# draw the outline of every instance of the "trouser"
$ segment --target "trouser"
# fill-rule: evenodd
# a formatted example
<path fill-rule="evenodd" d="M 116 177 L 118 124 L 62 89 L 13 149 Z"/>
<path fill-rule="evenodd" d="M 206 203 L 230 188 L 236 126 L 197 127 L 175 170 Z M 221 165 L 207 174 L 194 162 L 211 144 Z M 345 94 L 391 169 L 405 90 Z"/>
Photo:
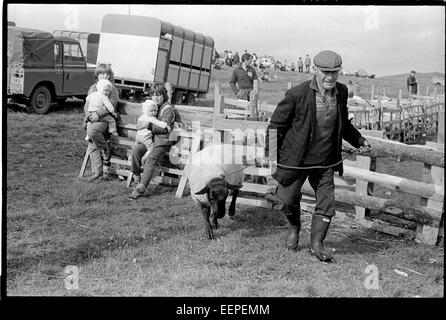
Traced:
<path fill-rule="evenodd" d="M 250 99 L 250 92 L 253 90 L 251 89 L 240 89 L 237 94 L 238 95 L 236 95 L 238 99 L 247 100 L 249 101 Z"/>
<path fill-rule="evenodd" d="M 164 154 L 170 150 L 170 146 L 154 146 L 147 159 L 145 163 L 144 162 L 143 173 L 140 183 L 147 187 L 151 179 L 155 167 Z M 132 148 L 131 165 L 131 170 L 135 176 L 140 176 L 142 162 L 142 158 L 147 151 L 147 147 L 143 144 L 137 144 Z"/>
<path fill-rule="evenodd" d="M 303 67 L 298 67 L 298 72 L 301 73 L 303 72 Z"/>
<path fill-rule="evenodd" d="M 306 73 L 309 73 L 310 69 L 310 65 L 306 65 Z"/>
<path fill-rule="evenodd" d="M 147 150 L 146 153 L 147 151 L 151 152 L 153 148 L 154 145 L 153 138 L 152 136 L 148 137 L 146 136 L 136 135 L 135 142 L 137 144 L 142 144 L 146 146 Z"/>
<path fill-rule="evenodd" d="M 335 214 L 334 199 L 334 179 L 333 177 L 334 171 L 332 167 L 327 169 L 316 169 L 300 170 L 296 179 L 291 185 L 285 187 L 279 183 L 278 185 L 277 196 L 284 204 L 293 208 L 300 210 L 300 201 L 302 196 L 301 191 L 302 186 L 308 177 L 311 186 L 315 192 L 316 198 L 316 203 L 314 213 L 317 214 L 328 217 L 333 217 Z"/>
<path fill-rule="evenodd" d="M 115 118 L 111 115 L 109 114 L 102 116 L 100 120 L 106 122 L 108 125 L 108 131 L 109 133 L 113 133 L 117 132 L 117 124 Z"/>
<path fill-rule="evenodd" d="M 94 174 L 101 175 L 103 174 L 103 170 L 101 150 L 104 152 L 104 156 L 108 159 L 110 156 L 110 148 L 108 143 L 104 135 L 107 131 L 107 123 L 103 122 L 94 122 L 89 125 L 87 129 L 87 135 L 91 138 L 92 142 L 90 142 L 87 149 L 90 155 L 91 170 Z"/>

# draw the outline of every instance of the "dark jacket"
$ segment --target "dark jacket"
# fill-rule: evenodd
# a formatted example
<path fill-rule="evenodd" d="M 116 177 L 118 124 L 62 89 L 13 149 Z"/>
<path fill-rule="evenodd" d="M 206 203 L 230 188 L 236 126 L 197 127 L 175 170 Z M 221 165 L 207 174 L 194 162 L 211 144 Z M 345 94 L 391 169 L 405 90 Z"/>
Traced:
<path fill-rule="evenodd" d="M 415 77 L 411 76 L 410 75 L 407 79 L 407 87 L 408 91 L 409 91 L 413 94 L 417 94 L 417 82 Z"/>
<path fill-rule="evenodd" d="M 230 86 L 234 93 L 235 94 L 237 94 L 240 89 L 253 89 L 253 80 L 258 78 L 257 77 L 255 70 L 251 66 L 247 66 L 246 71 L 241 67 L 243 66 L 238 66 L 233 69 L 233 70 L 230 81 L 229 82 Z M 238 89 L 236 85 L 236 84 L 238 84 Z"/>
<path fill-rule="evenodd" d="M 147 128 L 153 132 L 154 138 L 154 146 L 171 146 L 174 142 L 169 139 L 170 135 L 170 131 L 168 129 L 162 128 L 150 122 Z M 166 122 L 172 130 L 174 128 L 175 114 L 173 106 L 166 102 L 160 107 L 158 112 L 157 119 L 161 121 Z"/>
<path fill-rule="evenodd" d="M 287 91 L 284 99 L 280 102 L 272 115 L 270 122 L 267 128 L 266 147 L 266 155 L 273 159 L 272 156 L 277 153 L 277 163 L 288 166 L 299 166 L 303 159 L 306 151 L 310 146 L 315 133 L 316 113 L 316 105 L 315 90 L 310 88 L 311 79 Z M 348 95 L 347 87 L 339 82 L 335 85 L 338 91 L 337 98 L 338 119 L 336 131 L 337 135 L 335 145 L 336 162 L 341 160 L 342 139 L 346 140 L 353 146 L 357 148 L 361 146 L 365 140 L 360 133 L 351 123 L 348 119 L 347 103 Z M 285 186 L 289 185 L 295 181 L 298 171 L 294 169 L 287 169 L 278 167 L 273 176 L 278 182 Z M 272 128 L 277 130 L 277 150 L 274 150 L 274 146 L 269 144 L 269 137 L 274 138 L 273 132 L 269 132 Z M 342 176 L 343 172 L 343 168 L 342 163 L 334 168 Z"/>

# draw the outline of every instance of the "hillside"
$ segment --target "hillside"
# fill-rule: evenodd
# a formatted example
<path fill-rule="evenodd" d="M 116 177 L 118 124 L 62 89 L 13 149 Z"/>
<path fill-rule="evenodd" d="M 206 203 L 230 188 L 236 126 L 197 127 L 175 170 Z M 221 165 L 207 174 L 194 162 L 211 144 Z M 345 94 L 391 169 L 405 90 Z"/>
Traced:
<path fill-rule="evenodd" d="M 402 90 L 402 97 L 407 98 L 406 80 L 408 75 L 404 74 L 400 74 L 370 79 L 371 78 L 361 78 L 350 76 L 339 76 L 338 81 L 342 83 L 346 84 L 350 81 L 359 83 L 359 96 L 365 98 L 369 98 L 371 93 L 371 89 L 374 84 L 375 88 L 375 95 L 380 94 L 384 94 L 384 87 L 387 96 L 396 98 L 400 89 Z M 263 82 L 259 83 L 259 90 L 260 100 L 266 101 L 271 104 L 276 104 L 282 99 L 287 88 L 288 82 L 292 82 L 294 86 L 309 79 L 314 75 L 288 71 L 289 72 L 269 70 L 269 77 L 277 80 L 273 82 Z M 229 80 L 231 76 L 231 70 L 228 66 L 222 70 L 212 70 L 209 91 L 206 98 L 208 100 L 206 106 L 213 106 L 212 102 L 215 82 L 219 82 L 221 87 L 221 92 L 225 97 L 232 98 L 236 98 L 229 86 Z M 421 73 L 416 75 L 420 94 L 424 94 L 428 85 L 432 94 L 434 86 L 431 80 L 433 75 L 444 76 L 444 74 L 438 73 Z"/>
<path fill-rule="evenodd" d="M 416 76 L 417 81 L 422 82 L 431 82 L 432 77 L 434 76 L 441 77 L 445 77 L 445 73 L 435 72 L 431 72 L 429 73 L 416 73 L 415 78 Z M 380 77 L 376 79 L 394 81 L 404 81 L 408 78 L 408 73 L 406 74 L 402 74 L 386 76 Z"/>

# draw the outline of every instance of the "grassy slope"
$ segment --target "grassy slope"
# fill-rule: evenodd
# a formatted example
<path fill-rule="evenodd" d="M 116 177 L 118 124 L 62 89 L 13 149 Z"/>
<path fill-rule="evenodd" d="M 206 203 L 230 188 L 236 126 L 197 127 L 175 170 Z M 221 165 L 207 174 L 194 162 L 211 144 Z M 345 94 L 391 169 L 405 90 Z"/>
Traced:
<path fill-rule="evenodd" d="M 406 83 L 407 75 L 397 75 L 372 79 L 347 76 L 339 76 L 338 81 L 346 85 L 350 79 L 354 84 L 357 80 L 360 84 L 359 93 L 361 97 L 369 99 L 372 85 L 375 85 L 375 94 L 383 94 L 385 86 L 387 96 L 397 98 L 399 89 L 402 89 L 403 98 L 407 98 L 406 91 Z M 270 104 L 276 104 L 282 99 L 287 88 L 287 83 L 292 82 L 294 86 L 311 78 L 313 74 L 302 74 L 295 72 L 270 71 L 270 78 L 277 74 L 278 82 L 263 82 L 259 83 L 260 100 L 266 101 Z M 231 73 L 231 69 L 212 70 L 212 79 L 221 83 L 221 93 L 230 98 L 235 98 L 230 88 L 228 83 Z M 417 74 L 417 78 L 420 94 L 424 94 L 426 86 L 430 86 L 431 95 L 433 91 L 433 84 L 431 80 L 434 73 L 428 73 L 424 74 Z M 212 100 L 214 87 L 212 81 L 207 98 Z M 208 106 L 213 105 L 209 102 Z M 434 74 L 441 75 L 439 73 Z"/>
<path fill-rule="evenodd" d="M 220 221 L 221 227 L 216 233 L 217 240 L 209 241 L 204 238 L 201 217 L 191 198 L 174 199 L 175 189 L 159 186 L 150 186 L 148 196 L 134 203 L 125 199 L 129 192 L 124 183 L 116 180 L 93 184 L 78 181 L 77 176 L 85 150 L 84 132 L 80 128 L 82 118 L 80 105 L 73 102 L 71 107 L 60 108 L 44 116 L 22 113 L 11 108 L 7 114 L 7 294 L 12 295 L 200 296 L 348 296 L 352 297 L 437 296 L 443 296 L 443 275 L 444 257 L 443 248 L 431 247 L 369 231 L 335 218 L 327 238 L 327 245 L 336 249 L 337 265 L 322 264 L 310 257 L 306 250 L 309 243 L 308 227 L 311 220 L 310 213 L 304 213 L 301 240 L 302 250 L 295 254 L 284 250 L 285 221 L 278 211 L 238 206 L 237 221 L 231 221 L 226 217 Z M 79 290 L 67 290 L 64 285 L 64 270 L 67 265 L 77 265 L 80 269 Z M 370 264 L 377 265 L 379 272 L 379 290 L 369 290 L 364 287 L 366 277 L 365 268 Z M 422 276 L 409 272 L 408 279 L 393 272 L 398 265 L 418 271 Z M 261 92 L 273 101 L 273 90 L 287 86 L 285 81 L 271 88 L 261 87 Z M 392 168 L 402 170 L 401 165 L 395 164 Z M 389 167 L 381 165 L 381 171 Z"/>

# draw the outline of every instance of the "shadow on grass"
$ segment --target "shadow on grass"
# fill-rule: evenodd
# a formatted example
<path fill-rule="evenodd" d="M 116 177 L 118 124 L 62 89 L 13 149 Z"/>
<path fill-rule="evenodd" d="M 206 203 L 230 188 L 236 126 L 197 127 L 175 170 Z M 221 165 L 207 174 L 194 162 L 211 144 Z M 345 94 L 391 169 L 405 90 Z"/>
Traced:
<path fill-rule="evenodd" d="M 127 248 L 136 247 L 146 244 L 154 244 L 164 240 L 164 238 L 147 235 L 143 236 L 139 235 L 134 236 L 104 237 L 97 237 L 89 239 L 79 243 L 75 246 L 61 250 L 55 250 L 39 255 L 29 255 L 23 256 L 21 250 L 9 250 L 8 254 L 14 257 L 7 259 L 8 281 L 13 281 L 23 273 L 32 272 L 42 269 L 46 275 L 54 275 L 55 272 L 60 272 L 68 265 L 80 265 L 90 260 L 99 258 L 103 256 L 105 252 L 109 252 L 115 250 L 122 250 Z"/>
<path fill-rule="evenodd" d="M 27 105 L 15 103 L 8 103 L 7 106 L 8 111 L 22 113 L 29 113 L 26 106 Z"/>
<path fill-rule="evenodd" d="M 350 234 L 345 237 L 341 240 L 336 242 L 332 241 L 328 241 L 324 242 L 327 246 L 331 246 L 336 247 L 339 255 L 357 253 L 355 254 L 360 254 L 377 253 L 384 250 L 388 249 L 391 245 L 391 241 L 385 242 L 384 241 L 376 242 L 368 236 L 359 238 L 357 234 Z"/>
<path fill-rule="evenodd" d="M 238 230 L 245 230 L 242 237 L 251 238 L 264 237 L 271 234 L 275 234 L 279 231 L 274 227 L 285 226 L 285 220 L 278 211 L 259 207 L 245 207 L 241 208 L 237 208 L 233 223 L 232 223 L 227 226 L 228 233 L 220 233 L 220 236 L 223 236 L 230 232 L 234 232 Z"/>

